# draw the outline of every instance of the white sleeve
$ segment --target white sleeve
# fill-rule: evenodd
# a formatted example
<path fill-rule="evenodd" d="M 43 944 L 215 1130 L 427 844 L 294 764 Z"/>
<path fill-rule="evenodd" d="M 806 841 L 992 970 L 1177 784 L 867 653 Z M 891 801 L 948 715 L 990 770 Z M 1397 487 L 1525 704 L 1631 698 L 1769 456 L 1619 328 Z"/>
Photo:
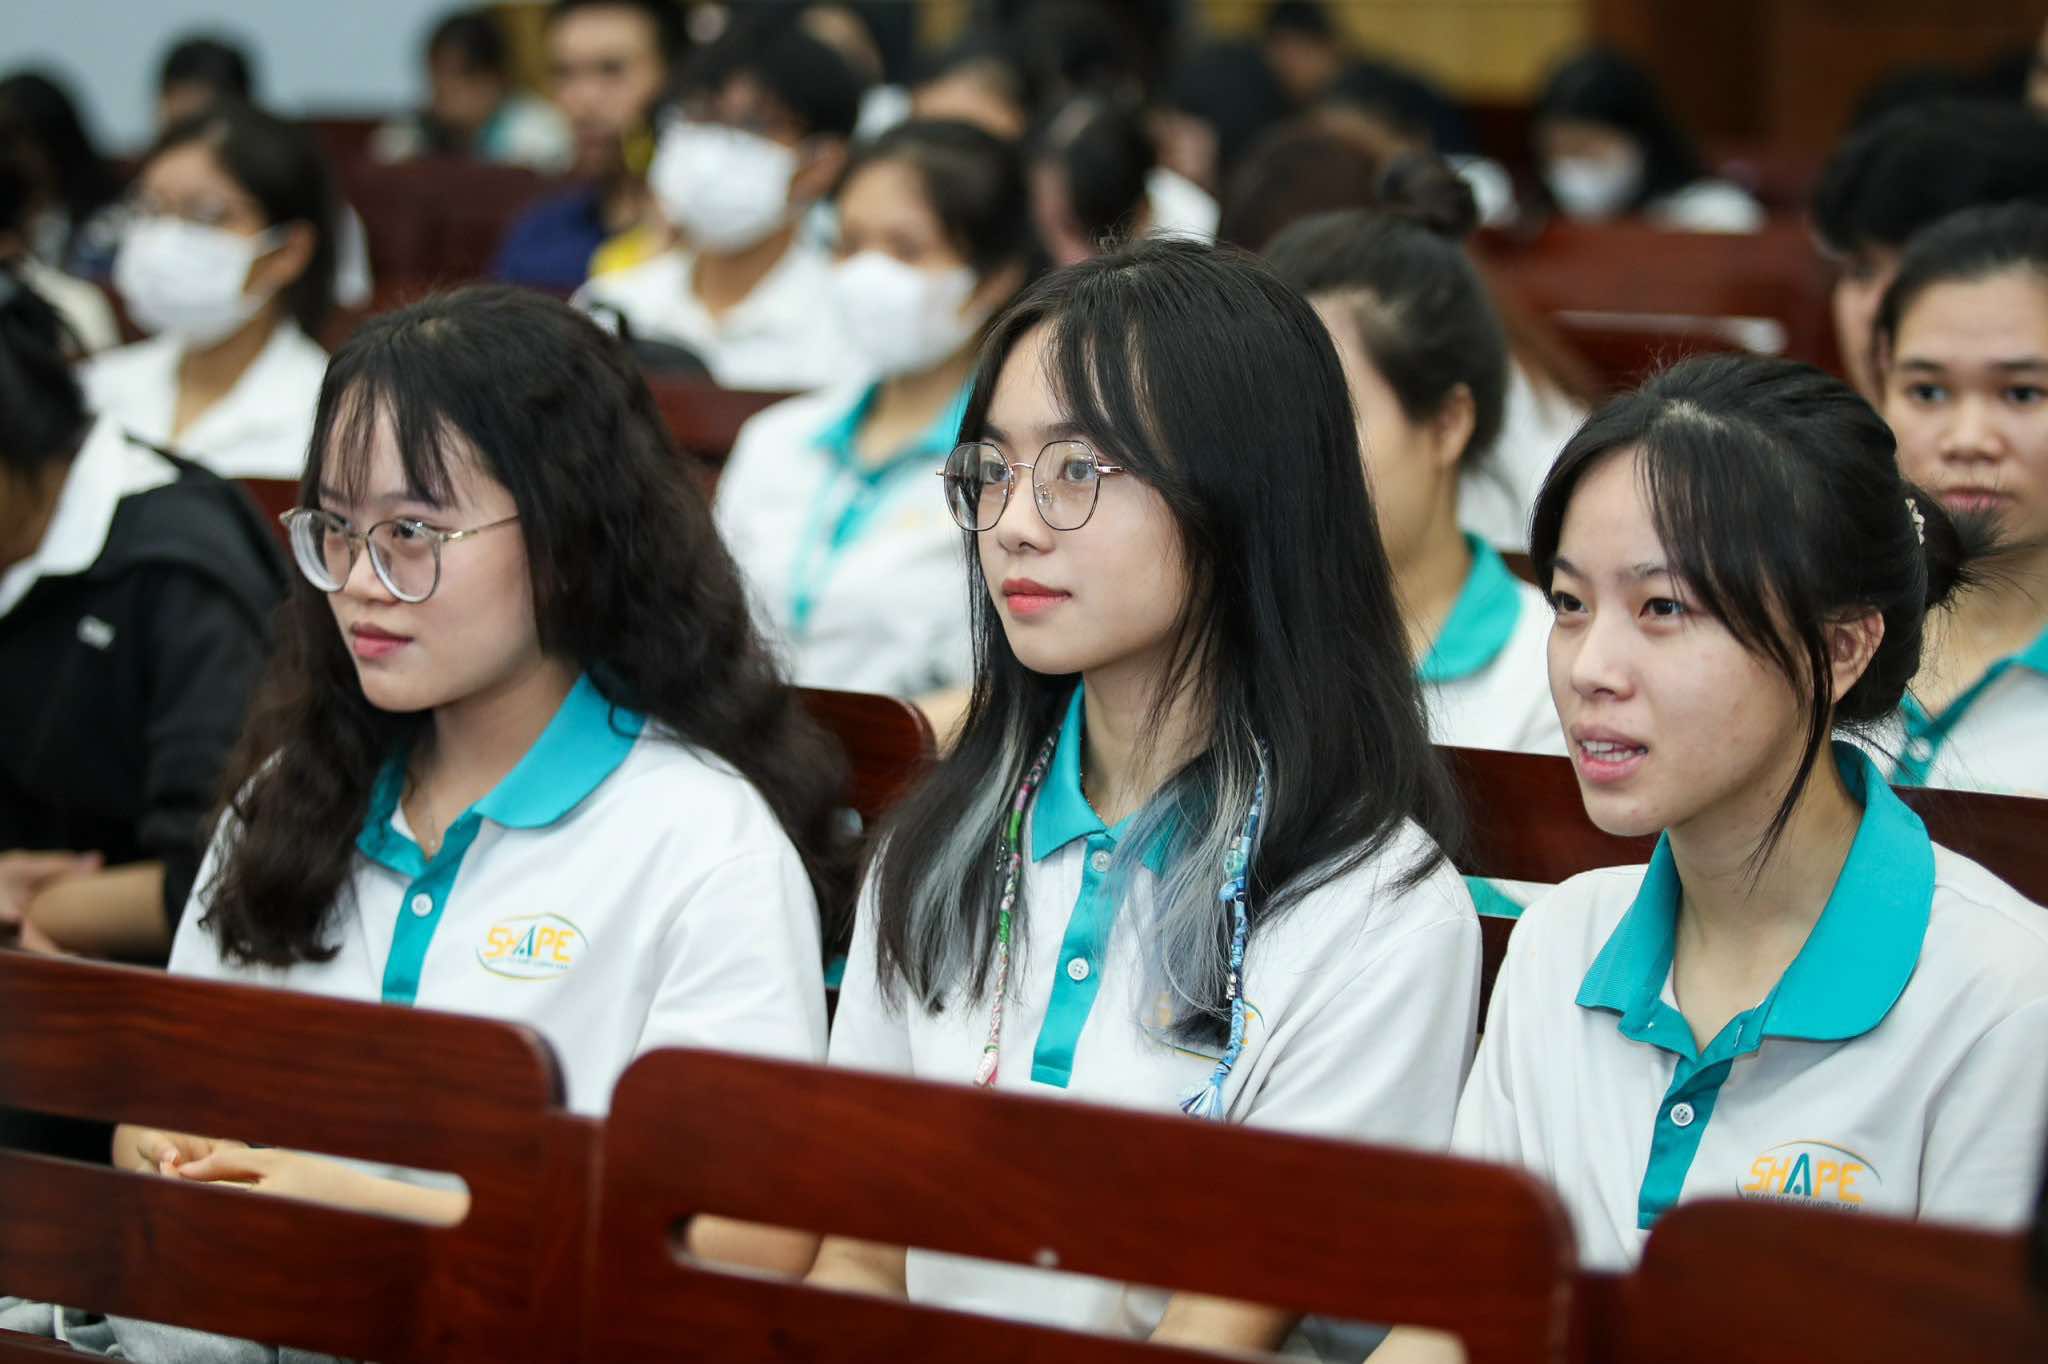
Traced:
<path fill-rule="evenodd" d="M 1523 913 L 1495 980 L 1474 1063 L 1458 1105 L 1450 1149 L 1460 1154 L 1515 1165 L 1528 1165 L 1532 1153 L 1525 1150 L 1515 1105 L 1514 1066 L 1519 1029 L 1517 1003 L 1526 992 L 1516 982 L 1528 972 L 1534 940 L 1527 927 L 1544 902 L 1540 899 Z"/>
<path fill-rule="evenodd" d="M 2034 1000 L 2011 1013 L 1979 1038 L 1941 1089 L 1927 1117 L 1927 1135 L 1922 1157 L 1919 1215 L 1926 1219 L 2009 1230 L 2027 1223 L 2044 1178 L 2044 1145 L 2048 1139 L 2048 1054 L 2040 1042 L 2048 1033 L 2048 998 Z"/>
<path fill-rule="evenodd" d="M 830 1064 L 857 1069 L 907 1075 L 913 1073 L 907 1021 L 901 1009 L 913 1006 L 901 994 L 894 1008 L 883 996 L 878 977 L 874 877 L 871 873 L 860 897 L 855 928 L 839 992 L 830 1045 Z"/>
<path fill-rule="evenodd" d="M 205 894 L 218 871 L 235 823 L 233 813 L 224 813 L 218 823 L 194 879 L 189 897 L 175 934 L 167 966 L 171 974 L 208 979 L 232 979 L 241 974 L 224 961 L 214 932 L 200 922 L 210 908 Z"/>
<path fill-rule="evenodd" d="M 693 884 L 660 941 L 663 970 L 635 1055 L 661 1047 L 702 1047 L 807 1062 L 823 1059 L 826 1037 L 821 943 L 815 897 L 799 856 L 787 845 L 742 852 L 722 863 Z"/>
<path fill-rule="evenodd" d="M 1444 898 L 1446 911 L 1400 931 L 1324 994 L 1316 1006 L 1277 1031 L 1267 1046 L 1283 1048 L 1267 1070 L 1242 1120 L 1248 1125 L 1436 1150 L 1448 1143 L 1458 1096 L 1472 1053 L 1481 957 L 1479 926 L 1462 881 L 1445 868 L 1409 894 Z"/>

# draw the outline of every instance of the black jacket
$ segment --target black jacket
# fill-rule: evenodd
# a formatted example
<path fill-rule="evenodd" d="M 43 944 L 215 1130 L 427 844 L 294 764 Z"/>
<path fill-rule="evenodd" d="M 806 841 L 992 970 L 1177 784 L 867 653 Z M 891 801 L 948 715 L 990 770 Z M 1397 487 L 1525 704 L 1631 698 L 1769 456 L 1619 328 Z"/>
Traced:
<path fill-rule="evenodd" d="M 268 652 L 273 615 L 286 589 L 284 559 L 251 501 L 232 484 L 186 461 L 160 454 L 178 468 L 176 480 L 119 500 L 101 554 L 82 574 L 39 579 L 0 621 L 0 848 L 100 851 L 109 865 L 146 859 L 164 862 L 166 921 L 174 931 L 195 879 L 226 758 L 241 729 L 249 699 Z"/>

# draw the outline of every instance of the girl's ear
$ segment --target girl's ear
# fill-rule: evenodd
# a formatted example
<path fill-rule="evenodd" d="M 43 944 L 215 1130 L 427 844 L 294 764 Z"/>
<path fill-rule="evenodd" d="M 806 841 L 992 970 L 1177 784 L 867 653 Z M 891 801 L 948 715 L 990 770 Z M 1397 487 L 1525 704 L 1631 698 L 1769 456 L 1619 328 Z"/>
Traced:
<path fill-rule="evenodd" d="M 1439 468 L 1453 469 L 1462 458 L 1476 425 L 1476 401 L 1469 387 L 1460 382 L 1452 388 L 1428 423 L 1431 440 L 1431 455 Z"/>
<path fill-rule="evenodd" d="M 1860 615 L 1833 622 L 1824 627 L 1832 673 L 1831 701 L 1838 704 L 1861 677 L 1880 646 L 1884 635 L 1883 617 L 1876 611 L 1868 611 Z"/>

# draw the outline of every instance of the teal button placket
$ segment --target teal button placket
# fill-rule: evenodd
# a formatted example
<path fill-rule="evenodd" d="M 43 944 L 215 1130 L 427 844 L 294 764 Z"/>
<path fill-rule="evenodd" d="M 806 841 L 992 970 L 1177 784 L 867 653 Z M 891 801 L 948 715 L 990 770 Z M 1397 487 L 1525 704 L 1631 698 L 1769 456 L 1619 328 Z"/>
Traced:
<path fill-rule="evenodd" d="M 1650 1154 L 1638 1194 L 1638 1226 L 1645 1231 L 1678 1200 L 1707 1129 L 1722 1088 L 1736 1060 L 1759 1049 L 1763 1034 L 1761 1021 L 1768 1013 L 1769 1001 L 1730 1020 L 1702 1054 L 1696 1051 L 1690 1027 L 1682 1015 L 1659 997 L 1643 1019 L 1624 1018 L 1619 1029 L 1626 1036 L 1672 1053 L 1678 1058 L 1677 1068 L 1655 1115 Z"/>
<path fill-rule="evenodd" d="M 1102 960 L 1118 913 L 1120 896 L 1112 893 L 1110 870 L 1113 864 L 1115 840 L 1107 831 L 1088 836 L 1085 843 L 1082 884 L 1056 961 L 1045 1019 L 1034 1050 L 1031 1077 L 1035 1082 L 1066 1088 L 1070 1082 L 1079 1041 L 1100 988 Z"/>
<path fill-rule="evenodd" d="M 430 860 L 424 859 L 419 848 L 409 840 L 397 839 L 401 863 L 392 867 L 411 878 L 401 902 L 382 985 L 383 1002 L 408 1006 L 415 1003 L 427 953 L 435 937 L 463 859 L 481 828 L 481 817 L 472 811 L 463 815 L 449 830 L 438 853 Z"/>

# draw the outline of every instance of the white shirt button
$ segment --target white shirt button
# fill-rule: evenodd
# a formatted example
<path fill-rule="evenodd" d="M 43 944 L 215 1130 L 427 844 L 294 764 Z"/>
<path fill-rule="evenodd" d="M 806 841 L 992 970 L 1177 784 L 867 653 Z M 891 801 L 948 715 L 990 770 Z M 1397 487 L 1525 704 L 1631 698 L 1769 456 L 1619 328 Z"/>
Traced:
<path fill-rule="evenodd" d="M 1089 977 L 1091 970 L 1090 964 L 1085 958 L 1076 956 L 1068 961 L 1067 972 L 1071 980 L 1077 983 L 1085 981 Z"/>
<path fill-rule="evenodd" d="M 1106 850 L 1098 850 L 1090 856 L 1090 866 L 1098 873 L 1105 873 L 1109 870 L 1111 863 L 1111 853 Z"/>
<path fill-rule="evenodd" d="M 410 903 L 410 908 L 416 916 L 425 917 L 433 913 L 434 903 L 432 897 L 426 893 L 419 893 L 414 896 Z"/>
<path fill-rule="evenodd" d="M 1690 1126 L 1696 1118 L 1695 1109 L 1689 1103 L 1681 1102 L 1674 1105 L 1670 1111 L 1670 1120 L 1676 1127 L 1683 1128 Z"/>

